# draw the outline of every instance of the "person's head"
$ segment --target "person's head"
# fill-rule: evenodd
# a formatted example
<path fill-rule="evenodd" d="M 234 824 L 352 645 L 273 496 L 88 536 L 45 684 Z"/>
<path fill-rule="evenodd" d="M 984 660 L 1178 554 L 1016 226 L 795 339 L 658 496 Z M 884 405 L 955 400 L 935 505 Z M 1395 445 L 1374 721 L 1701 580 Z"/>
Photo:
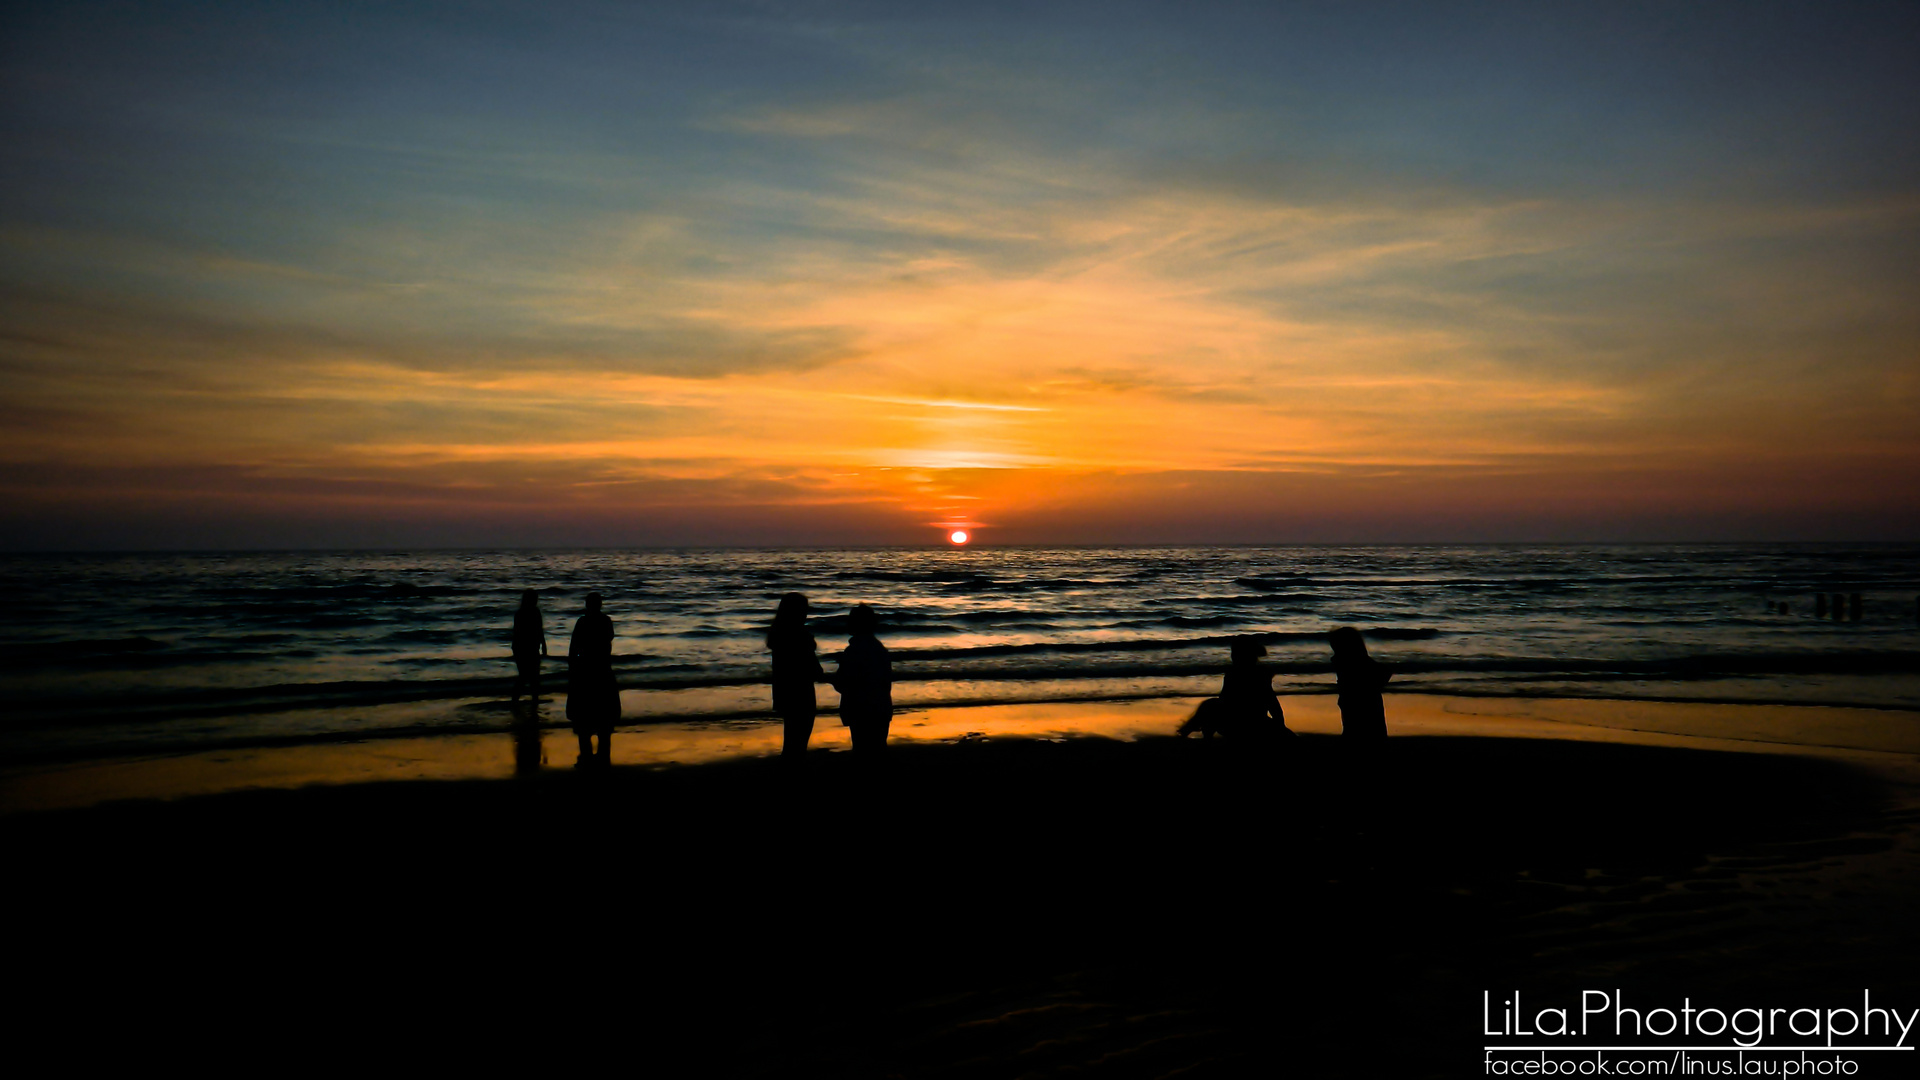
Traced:
<path fill-rule="evenodd" d="M 859 604 L 852 609 L 848 618 L 848 628 L 851 636 L 870 636 L 877 632 L 877 618 L 872 608 L 866 604 Z"/>
<path fill-rule="evenodd" d="M 1232 662 L 1236 665 L 1253 664 L 1268 653 L 1266 647 L 1255 638 L 1243 637 L 1233 641 L 1231 645 Z"/>
<path fill-rule="evenodd" d="M 774 622 L 781 625 L 786 625 L 804 622 L 809 612 L 809 602 L 805 595 L 797 592 L 788 592 L 780 598 Z"/>
<path fill-rule="evenodd" d="M 1352 627 L 1340 627 L 1328 632 L 1328 640 L 1336 659 L 1364 659 L 1369 655 L 1361 632 Z"/>
<path fill-rule="evenodd" d="M 523 591 L 520 602 L 522 607 L 537 607 L 537 591 L 530 589 Z"/>
<path fill-rule="evenodd" d="M 591 613 L 599 612 L 602 604 L 602 596 L 597 592 L 590 592 L 585 598 L 584 604 L 586 612 Z"/>

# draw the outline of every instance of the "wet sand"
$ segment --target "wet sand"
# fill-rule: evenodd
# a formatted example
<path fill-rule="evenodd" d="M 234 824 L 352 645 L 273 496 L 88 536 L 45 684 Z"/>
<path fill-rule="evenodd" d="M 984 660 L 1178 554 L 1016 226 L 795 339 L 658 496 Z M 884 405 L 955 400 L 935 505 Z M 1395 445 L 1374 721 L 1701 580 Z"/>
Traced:
<path fill-rule="evenodd" d="M 1794 711 L 1747 715 L 1744 742 L 1724 737 L 1727 717 L 1610 703 L 1397 698 L 1388 702 L 1396 736 L 1387 761 L 1355 766 L 1324 731 L 1327 717 L 1288 699 L 1299 744 L 1275 755 L 1151 733 L 1186 702 L 1027 715 L 1028 737 L 962 737 L 979 718 L 954 709 L 871 770 L 828 748 L 799 767 L 755 757 L 500 779 L 407 780 L 244 791 L 0 817 L 14 877 L 17 983 L 38 988 L 20 1028 L 55 1036 L 81 1018 L 114 1017 L 110 1038 L 137 1050 L 187 1039 L 202 1062 L 245 1061 L 251 1051 L 365 1054 L 393 1038 L 432 1058 L 603 1065 L 662 1075 L 1016 1076 L 1479 1075 L 1482 990 L 1549 996 L 1607 987 L 1654 999 L 1791 1004 L 1872 990 L 1896 1005 L 1920 1006 L 1916 776 L 1907 714 L 1813 718 Z M 1811 723 L 1835 745 L 1824 750 L 1758 738 L 1805 736 Z M 1714 722 L 1711 744 L 1683 730 Z"/>
<path fill-rule="evenodd" d="M 476 734 L 409 735 L 258 745 L 18 765 L 0 769 L 0 813 L 75 808 L 124 799 L 166 799 L 253 789 L 395 780 L 505 779 L 537 760 L 539 768 L 567 768 L 576 757 L 574 738 L 557 718 L 565 715 L 563 697 L 515 715 L 504 700 L 478 699 L 443 704 L 440 712 L 495 718 L 496 727 L 516 715 L 525 721 L 513 729 Z M 1389 694 L 1395 734 L 1542 738 L 1813 755 L 1895 772 L 1920 755 L 1920 714 L 1864 708 L 1582 699 Z M 1172 733 L 1193 709 L 1193 698 L 948 707 L 904 712 L 893 723 L 895 743 L 950 743 L 971 737 L 1067 738 L 1094 735 L 1127 740 Z M 778 721 L 728 719 L 631 723 L 621 728 L 614 742 L 614 764 L 632 767 L 696 765 L 779 753 L 783 736 Z M 1341 724 L 1332 695 L 1283 697 L 1290 728 L 1305 734 L 1337 734 Z M 847 751 L 848 735 L 835 716 L 823 713 L 816 725 L 812 748 L 831 753 Z M 398 707 L 427 720 L 418 703 Z"/>

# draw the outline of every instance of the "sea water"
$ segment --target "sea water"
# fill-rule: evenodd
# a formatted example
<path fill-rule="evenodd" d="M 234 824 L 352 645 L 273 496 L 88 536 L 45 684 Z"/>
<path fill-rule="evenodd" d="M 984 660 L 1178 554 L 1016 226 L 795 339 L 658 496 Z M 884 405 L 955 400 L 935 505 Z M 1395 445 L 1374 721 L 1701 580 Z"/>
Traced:
<path fill-rule="evenodd" d="M 239 742 L 363 735 L 378 727 L 469 730 L 507 722 L 498 705 L 510 691 L 509 630 L 521 590 L 539 593 L 550 646 L 549 687 L 563 688 L 567 634 L 587 592 L 600 592 L 614 624 L 616 667 L 628 719 L 766 715 L 764 631 L 783 592 L 807 594 L 824 661 L 843 644 L 847 608 L 865 602 L 879 611 L 903 706 L 1208 694 L 1234 636 L 1258 635 L 1282 694 L 1330 691 L 1326 630 L 1358 626 L 1401 692 L 1594 696 L 1851 705 L 1920 710 L 1920 544 L 1828 545 L 1569 545 L 331 552 L 0 556 L 7 614 L 0 628 L 0 689 L 8 703 L 0 756 L 15 760 Z M 1861 594 L 1860 619 L 1816 617 L 1816 595 Z"/>

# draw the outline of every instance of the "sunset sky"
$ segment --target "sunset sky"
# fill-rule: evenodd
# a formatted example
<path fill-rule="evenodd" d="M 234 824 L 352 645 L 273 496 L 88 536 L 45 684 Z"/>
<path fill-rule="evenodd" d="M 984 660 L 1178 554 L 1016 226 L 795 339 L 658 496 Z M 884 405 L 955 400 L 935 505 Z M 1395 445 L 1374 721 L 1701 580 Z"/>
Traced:
<path fill-rule="evenodd" d="M 956 524 L 986 543 L 1920 538 L 1920 5 L 1900 4 L 965 4 L 555 4 L 13 4 L 0 19 L 0 478 L 0 545 L 14 549 L 466 545 L 937 543 Z"/>

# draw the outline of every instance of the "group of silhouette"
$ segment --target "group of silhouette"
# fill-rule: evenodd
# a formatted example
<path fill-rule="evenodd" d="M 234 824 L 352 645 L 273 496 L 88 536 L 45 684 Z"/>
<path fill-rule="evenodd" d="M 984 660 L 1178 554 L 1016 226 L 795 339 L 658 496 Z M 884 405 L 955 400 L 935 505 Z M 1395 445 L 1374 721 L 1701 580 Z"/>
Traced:
<path fill-rule="evenodd" d="M 837 657 L 837 670 L 829 675 L 822 666 L 807 622 L 811 609 L 806 595 L 791 591 L 782 596 L 765 640 L 771 656 L 772 706 L 783 722 L 783 756 L 796 760 L 806 753 L 817 715 L 816 683 L 828 682 L 840 693 L 840 712 L 858 759 L 873 759 L 886 747 L 893 710 L 891 660 L 877 636 L 878 619 L 870 605 L 858 604 L 848 614 L 849 644 Z M 620 716 L 619 693 L 611 665 L 613 630 L 598 592 L 589 593 L 569 639 L 567 717 L 579 743 L 578 768 L 609 765 L 612 732 Z M 1256 637 L 1233 640 L 1230 661 L 1219 694 L 1203 701 L 1177 732 L 1269 745 L 1292 739 L 1269 673 L 1259 665 L 1267 650 Z M 1386 738 L 1382 690 L 1392 674 L 1388 668 L 1370 658 L 1361 632 L 1349 626 L 1329 631 L 1343 736 L 1348 745 L 1375 746 Z M 549 654 L 536 591 L 525 590 L 514 619 L 511 651 L 517 667 L 513 696 L 516 702 L 525 687 L 537 702 L 541 661 Z"/>
<path fill-rule="evenodd" d="M 1256 637 L 1242 637 L 1230 645 L 1231 661 L 1218 694 L 1201 702 L 1190 719 L 1177 730 L 1183 736 L 1197 732 L 1205 738 L 1219 736 L 1249 743 L 1270 743 L 1291 739 L 1294 733 L 1286 726 L 1279 699 L 1271 684 L 1272 676 L 1258 662 L 1268 651 Z M 1349 746 L 1374 746 L 1386 738 L 1382 690 L 1391 677 L 1390 668 L 1371 659 L 1359 630 L 1342 626 L 1328 633 L 1336 679 L 1337 702 L 1342 718 L 1342 737 Z"/>
<path fill-rule="evenodd" d="M 620 716 L 619 690 L 612 669 L 612 644 L 614 636 L 610 618 L 601 609 L 603 598 L 597 591 L 585 596 L 583 612 L 575 622 L 568 650 L 568 690 L 566 715 L 579 742 L 578 767 L 611 764 L 611 735 Z M 543 619 L 535 590 L 524 590 L 514 621 L 511 649 L 517 670 L 512 699 L 517 701 L 524 686 L 537 702 L 541 660 L 548 655 Z"/>

